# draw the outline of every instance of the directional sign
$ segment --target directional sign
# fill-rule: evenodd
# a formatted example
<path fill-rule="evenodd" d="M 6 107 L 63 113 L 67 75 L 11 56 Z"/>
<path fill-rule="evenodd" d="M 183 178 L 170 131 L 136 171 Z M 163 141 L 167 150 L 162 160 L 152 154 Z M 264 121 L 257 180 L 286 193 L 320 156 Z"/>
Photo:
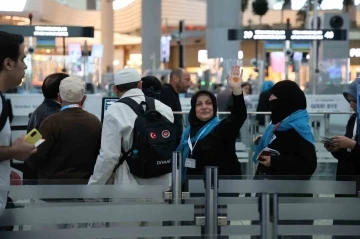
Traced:
<path fill-rule="evenodd" d="M 228 40 L 290 40 L 294 41 L 315 40 L 321 40 L 342 41 L 347 40 L 347 30 L 335 30 L 331 29 L 329 30 L 325 29 L 321 30 L 265 30 L 250 30 L 228 29 Z"/>
<path fill-rule="evenodd" d="M 21 35 L 25 37 L 35 36 L 58 37 L 87 37 L 94 38 L 94 27 L 89 27 L 67 26 L 35 26 L 13 25 L 0 25 L 0 31 L 4 31 L 9 33 Z"/>

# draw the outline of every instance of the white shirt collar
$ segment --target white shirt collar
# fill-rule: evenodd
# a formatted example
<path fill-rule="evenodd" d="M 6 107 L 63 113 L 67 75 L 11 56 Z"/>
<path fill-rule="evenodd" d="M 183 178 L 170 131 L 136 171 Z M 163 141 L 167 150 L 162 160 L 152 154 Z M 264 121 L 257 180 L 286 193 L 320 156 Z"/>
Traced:
<path fill-rule="evenodd" d="M 120 99 L 124 97 L 129 97 L 140 96 L 144 96 L 144 94 L 142 90 L 137 88 L 135 89 L 128 90 L 127 92 L 124 93 L 124 94 Z"/>

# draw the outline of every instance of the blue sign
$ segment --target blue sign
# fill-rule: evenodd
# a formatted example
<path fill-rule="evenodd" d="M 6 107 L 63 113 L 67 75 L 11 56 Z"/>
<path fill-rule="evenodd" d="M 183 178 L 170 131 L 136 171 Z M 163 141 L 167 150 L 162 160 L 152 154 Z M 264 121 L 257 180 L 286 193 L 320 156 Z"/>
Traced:
<path fill-rule="evenodd" d="M 295 51 L 299 51 L 308 52 L 310 50 L 311 46 L 311 42 L 309 41 L 292 41 L 291 44 L 291 48 Z"/>
<path fill-rule="evenodd" d="M 52 49 L 56 48 L 56 42 L 55 37 L 36 37 L 36 48 L 41 48 Z"/>
<path fill-rule="evenodd" d="M 285 45 L 284 41 L 272 41 L 267 40 L 266 42 L 265 40 L 265 48 L 267 52 L 276 51 L 283 51 L 283 50 L 285 46 Z"/>

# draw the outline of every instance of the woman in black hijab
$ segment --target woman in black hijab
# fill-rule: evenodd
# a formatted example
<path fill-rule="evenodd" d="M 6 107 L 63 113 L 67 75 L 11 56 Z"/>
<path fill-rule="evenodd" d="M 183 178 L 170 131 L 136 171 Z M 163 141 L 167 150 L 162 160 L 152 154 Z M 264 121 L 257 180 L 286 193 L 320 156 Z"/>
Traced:
<path fill-rule="evenodd" d="M 270 103 L 272 121 L 259 141 L 256 150 L 253 160 L 255 163 L 259 163 L 257 170 L 257 175 L 269 176 L 282 175 L 292 176 L 293 179 L 309 179 L 316 170 L 317 162 L 316 154 L 313 137 L 309 123 L 309 115 L 306 109 L 306 98 L 303 92 L 295 82 L 287 80 L 276 83 L 271 90 Z M 280 155 L 264 156 L 262 152 L 266 147 L 279 151 Z"/>
<path fill-rule="evenodd" d="M 292 81 L 287 80 L 276 83 L 271 90 L 270 103 L 271 115 L 272 121 L 266 129 L 262 137 L 258 140 L 256 150 L 253 159 L 254 163 L 259 163 L 255 177 L 255 179 L 269 179 L 292 180 L 309 180 L 316 169 L 317 164 L 317 160 L 313 137 L 309 123 L 309 115 L 306 109 L 307 107 L 305 95 L 296 83 Z M 312 225 L 314 221 L 310 220 L 285 221 L 280 220 L 278 225 Z M 264 153 L 265 148 L 269 148 L 278 151 L 279 155 L 271 155 L 269 156 Z M 300 197 L 312 197 L 312 195 L 304 194 L 283 194 L 279 196 Z M 311 239 L 313 236 L 286 236 L 286 238 L 297 239 Z M 258 237 L 252 236 L 251 238 L 260 238 Z"/>
<path fill-rule="evenodd" d="M 219 166 L 219 175 L 241 175 L 241 166 L 237 158 L 235 151 L 235 146 L 236 138 L 242 125 L 246 121 L 247 114 L 241 87 L 241 80 L 235 82 L 228 78 L 228 84 L 232 90 L 232 98 L 234 106 L 229 116 L 221 121 L 217 116 L 217 101 L 215 95 L 208 91 L 202 90 L 197 92 L 191 99 L 191 109 L 189 115 L 189 121 L 190 125 L 183 131 L 181 142 L 178 150 L 182 152 L 184 169 L 183 172 L 183 181 L 185 177 L 185 172 L 188 175 L 203 175 L 204 168 L 207 166 Z"/>

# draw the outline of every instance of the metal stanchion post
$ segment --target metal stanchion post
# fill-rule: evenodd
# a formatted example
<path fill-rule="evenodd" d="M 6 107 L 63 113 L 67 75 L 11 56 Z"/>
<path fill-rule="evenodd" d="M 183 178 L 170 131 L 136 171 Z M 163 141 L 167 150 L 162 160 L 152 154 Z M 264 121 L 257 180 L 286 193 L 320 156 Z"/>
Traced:
<path fill-rule="evenodd" d="M 316 131 L 316 136 L 313 137 L 315 137 L 315 141 L 319 141 L 320 137 L 320 122 L 319 121 L 315 121 Z"/>
<path fill-rule="evenodd" d="M 273 229 L 273 239 L 277 239 L 278 237 L 278 222 L 279 218 L 278 201 L 278 196 L 275 192 L 272 196 L 272 218 L 273 226 L 272 231 Z"/>
<path fill-rule="evenodd" d="M 260 218 L 261 236 L 262 239 L 275 239 L 278 237 L 274 237 L 276 230 L 274 232 L 274 228 L 277 226 L 273 224 L 271 209 L 272 208 L 271 199 L 271 195 L 268 193 L 262 193 L 260 197 L 259 206 L 260 206 L 259 210 L 260 214 Z"/>
<path fill-rule="evenodd" d="M 179 151 L 174 151 L 172 155 L 172 187 L 171 189 L 172 193 L 171 197 L 172 199 L 172 204 L 175 205 L 181 204 L 182 194 L 182 178 L 181 180 L 182 172 L 182 153 Z M 171 225 L 177 226 L 181 226 L 181 221 L 174 221 Z M 173 237 L 171 238 L 176 239 L 181 238 L 179 237 Z"/>
<path fill-rule="evenodd" d="M 248 168 L 248 172 L 249 176 L 253 176 L 255 172 L 255 169 L 253 161 L 252 162 L 253 153 L 251 149 L 251 145 L 253 144 L 253 141 L 255 137 L 256 133 L 256 125 L 255 116 L 251 115 L 249 115 L 249 149 L 250 147 L 249 153 Z"/>
<path fill-rule="evenodd" d="M 267 235 L 266 226 L 267 228 L 266 219 L 267 215 L 266 204 L 266 194 L 262 193 L 259 197 L 259 205 L 260 227 L 260 231 L 261 239 L 267 239 Z"/>
<path fill-rule="evenodd" d="M 250 113 L 248 119 L 249 125 L 248 123 L 249 130 L 248 141 L 249 147 L 252 145 L 254 138 L 255 133 L 253 125 L 255 124 L 254 119 L 253 121 L 253 117 Z"/>
<path fill-rule="evenodd" d="M 325 132 L 329 132 L 329 120 L 330 114 L 324 114 L 325 119 L 324 120 L 325 126 L 324 124 L 325 130 Z"/>
<path fill-rule="evenodd" d="M 182 195 L 181 188 L 182 183 L 181 180 L 182 171 L 181 162 L 182 155 L 181 152 L 177 151 L 174 151 L 172 155 L 172 204 L 181 204 Z"/>
<path fill-rule="evenodd" d="M 218 167 L 205 167 L 205 202 L 206 200 L 205 207 L 205 234 L 206 238 L 210 239 L 214 239 L 218 238 Z"/>
<path fill-rule="evenodd" d="M 249 148 L 248 151 L 248 171 L 247 175 L 248 179 L 252 180 L 255 172 L 253 171 L 255 170 L 254 163 L 252 159 L 254 154 L 251 148 Z"/>
<path fill-rule="evenodd" d="M 255 124 L 250 123 L 250 127 L 249 132 L 250 130 L 249 137 L 249 147 L 250 145 L 249 153 L 248 170 L 249 177 L 250 176 L 252 176 L 254 171 L 254 164 L 252 160 L 253 154 L 252 149 L 251 151 L 251 146 L 253 142 L 254 139 L 253 139 L 255 132 L 254 134 L 254 129 L 253 125 Z"/>
<path fill-rule="evenodd" d="M 265 126 L 264 124 L 265 128 L 269 125 L 270 121 L 270 116 L 271 115 L 267 114 L 265 116 Z"/>

